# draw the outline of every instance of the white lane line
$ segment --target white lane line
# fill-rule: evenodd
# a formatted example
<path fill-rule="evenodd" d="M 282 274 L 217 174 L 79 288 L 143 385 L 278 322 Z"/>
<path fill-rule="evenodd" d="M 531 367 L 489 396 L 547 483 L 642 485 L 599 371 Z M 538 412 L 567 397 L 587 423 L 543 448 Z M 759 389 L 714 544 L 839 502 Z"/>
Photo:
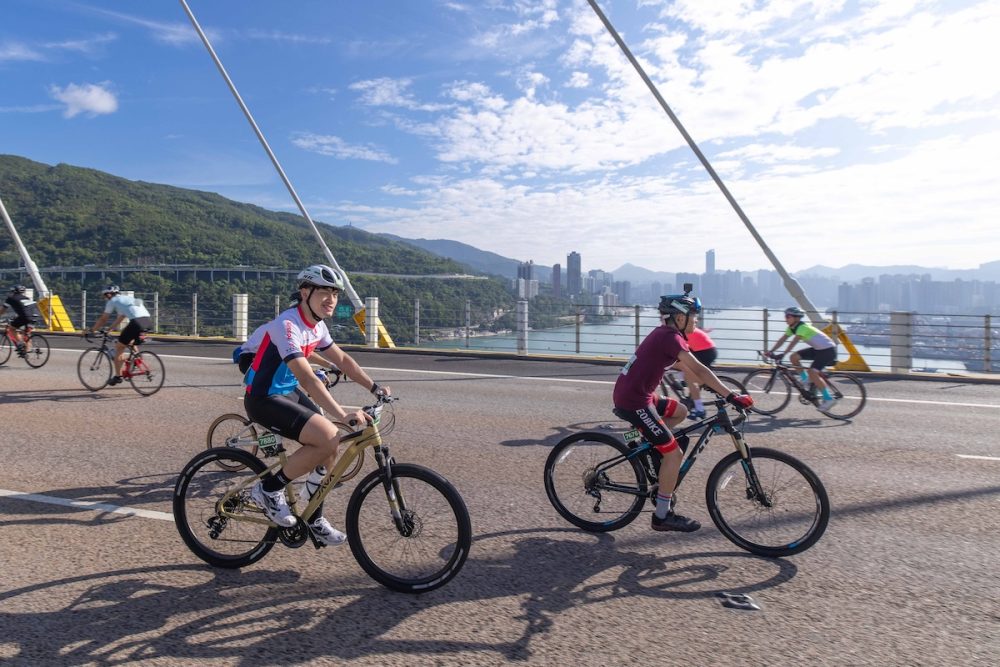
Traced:
<path fill-rule="evenodd" d="M 983 456 L 975 455 L 963 455 L 959 454 L 955 456 L 957 456 L 960 458 L 981 460 L 1000 461 L 1000 457 Z"/>
<path fill-rule="evenodd" d="M 172 514 L 157 511 L 118 506 L 106 503 L 90 501 L 63 499 L 59 497 L 0 489 L 0 496 L 14 499 L 70 507 L 87 510 L 117 513 L 132 516 L 169 521 L 174 521 Z"/>
<path fill-rule="evenodd" d="M 603 385 L 609 386 L 614 385 L 615 381 L 543 377 L 446 371 L 380 367 L 366 367 L 366 370 L 389 372 L 405 372 L 419 374 L 495 379 L 513 379 L 546 382 L 556 382 Z M 868 396 L 867 400 L 875 402 L 891 402 L 926 405 L 1000 409 L 1000 404 L 963 403 L 914 399 L 900 399 Z M 204 357 L 162 354 L 161 357 L 194 360 L 224 362 L 230 366 L 230 361 L 213 357 Z M 858 400 L 847 395 L 847 399 Z"/>

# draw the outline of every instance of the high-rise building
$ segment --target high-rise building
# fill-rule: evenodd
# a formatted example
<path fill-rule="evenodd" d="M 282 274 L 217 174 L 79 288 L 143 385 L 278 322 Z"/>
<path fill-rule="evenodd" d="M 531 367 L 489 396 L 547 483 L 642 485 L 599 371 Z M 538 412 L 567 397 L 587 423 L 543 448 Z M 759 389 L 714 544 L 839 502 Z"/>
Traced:
<path fill-rule="evenodd" d="M 567 279 L 566 283 L 568 295 L 573 296 L 577 295 L 582 291 L 581 256 L 578 252 L 572 251 L 567 255 Z"/>
<path fill-rule="evenodd" d="M 535 279 L 534 265 L 533 260 L 529 260 L 525 262 L 518 264 L 518 272 L 517 277 L 522 278 L 529 281 Z"/>
<path fill-rule="evenodd" d="M 715 272 L 715 253 L 714 249 L 711 249 L 706 252 L 706 273 L 710 275 Z"/>
<path fill-rule="evenodd" d="M 552 289 L 553 297 L 558 298 L 561 296 L 561 288 L 562 284 L 561 275 L 561 265 L 557 263 L 552 266 Z"/>

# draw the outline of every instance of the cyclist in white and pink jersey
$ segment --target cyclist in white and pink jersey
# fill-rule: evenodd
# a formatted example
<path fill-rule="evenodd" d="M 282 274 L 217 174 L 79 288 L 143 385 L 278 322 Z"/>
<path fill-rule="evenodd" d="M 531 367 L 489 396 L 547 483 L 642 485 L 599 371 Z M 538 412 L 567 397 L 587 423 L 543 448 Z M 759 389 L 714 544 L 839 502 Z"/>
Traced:
<path fill-rule="evenodd" d="M 358 364 L 334 343 L 323 319 L 332 316 L 340 293 L 345 288 L 344 280 L 336 270 L 324 265 L 313 265 L 298 273 L 300 304 L 281 313 L 264 327 L 263 337 L 246 374 L 244 406 L 250 419 L 277 433 L 297 441 L 304 445 L 289 457 L 285 465 L 275 473 L 267 475 L 251 489 L 251 499 L 262 508 L 270 519 L 283 528 L 294 526 L 297 520 L 286 501 L 285 488 L 292 480 L 314 470 L 325 475 L 324 465 L 333 465 L 341 438 L 336 426 L 317 412 L 315 408 L 298 400 L 296 390 L 299 386 L 336 421 L 361 427 L 368 418 L 362 410 L 348 412 L 331 395 L 324 384 L 314 374 L 307 359 L 314 352 L 339 368 L 350 378 L 375 394 L 389 394 L 389 388 L 377 385 Z M 311 533 L 323 544 L 342 544 L 347 537 L 322 517 L 322 504 L 307 521 Z"/>

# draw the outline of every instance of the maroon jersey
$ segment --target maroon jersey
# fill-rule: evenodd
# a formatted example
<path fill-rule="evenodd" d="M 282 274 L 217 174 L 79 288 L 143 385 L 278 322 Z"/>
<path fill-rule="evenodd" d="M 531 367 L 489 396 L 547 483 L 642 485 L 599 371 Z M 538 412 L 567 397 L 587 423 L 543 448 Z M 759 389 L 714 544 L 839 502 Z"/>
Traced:
<path fill-rule="evenodd" d="M 639 346 L 627 364 L 623 367 L 614 387 L 613 400 L 615 407 L 630 410 L 639 410 L 655 402 L 655 393 L 665 371 L 676 362 L 681 352 L 689 350 L 687 343 L 680 332 L 663 324 L 650 332 Z"/>

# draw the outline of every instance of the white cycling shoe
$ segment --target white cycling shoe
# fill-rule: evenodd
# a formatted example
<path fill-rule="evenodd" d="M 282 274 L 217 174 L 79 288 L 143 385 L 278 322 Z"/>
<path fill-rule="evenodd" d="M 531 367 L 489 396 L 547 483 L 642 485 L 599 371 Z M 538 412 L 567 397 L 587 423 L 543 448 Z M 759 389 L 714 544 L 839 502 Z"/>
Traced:
<path fill-rule="evenodd" d="M 347 538 L 346 534 L 334 528 L 325 517 L 321 517 L 308 525 L 313 536 L 321 543 L 327 546 L 336 546 L 344 543 Z"/>
<path fill-rule="evenodd" d="M 266 516 L 280 527 L 291 527 L 295 525 L 298 519 L 291 511 L 286 499 L 284 489 L 270 493 L 263 489 L 262 484 L 259 482 L 252 487 L 250 494 L 250 499 L 263 510 Z"/>

